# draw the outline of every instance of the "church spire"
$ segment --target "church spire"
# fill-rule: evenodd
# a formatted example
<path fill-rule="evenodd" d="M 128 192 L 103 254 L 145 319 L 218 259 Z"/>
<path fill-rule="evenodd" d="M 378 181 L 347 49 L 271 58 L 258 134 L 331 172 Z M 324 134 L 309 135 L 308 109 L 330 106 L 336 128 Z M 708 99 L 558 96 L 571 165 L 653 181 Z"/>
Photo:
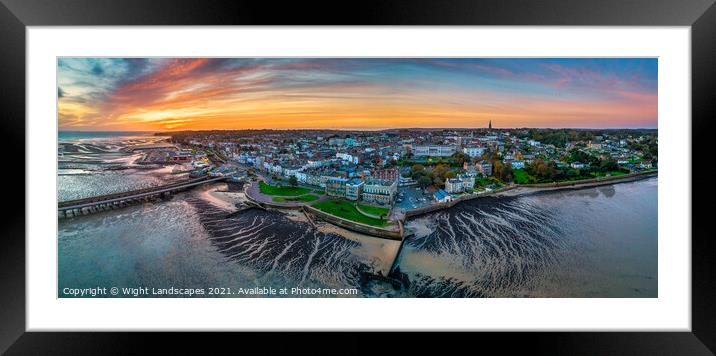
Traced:
<path fill-rule="evenodd" d="M 491 131 L 492 127 L 491 120 L 489 120 L 488 129 L 490 129 Z"/>

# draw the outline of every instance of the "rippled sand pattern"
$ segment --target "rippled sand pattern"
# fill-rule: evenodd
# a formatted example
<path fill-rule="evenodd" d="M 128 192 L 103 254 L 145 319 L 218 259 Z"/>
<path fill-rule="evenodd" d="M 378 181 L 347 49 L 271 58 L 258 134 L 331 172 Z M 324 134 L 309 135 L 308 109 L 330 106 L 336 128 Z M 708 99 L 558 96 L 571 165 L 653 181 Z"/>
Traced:
<path fill-rule="evenodd" d="M 655 196 L 656 180 L 569 192 L 557 192 L 510 198 L 487 198 L 459 205 L 452 209 L 410 220 L 406 226 L 417 231 L 416 236 L 407 240 L 401 260 L 401 270 L 410 280 L 409 295 L 437 297 L 600 297 L 620 296 L 656 297 L 656 211 Z M 646 195 L 644 189 L 655 190 Z"/>
<path fill-rule="evenodd" d="M 268 212 L 257 209 L 248 210 L 234 217 L 227 218 L 229 212 L 199 199 L 189 201 L 196 207 L 203 225 L 209 233 L 211 242 L 230 260 L 269 275 L 278 275 L 287 280 L 295 282 L 293 286 L 316 285 L 325 285 L 338 288 L 359 287 L 360 282 L 359 269 L 368 267 L 362 265 L 351 251 L 361 244 L 336 235 L 322 233 L 307 224 L 290 220 L 285 215 L 275 212 Z"/>

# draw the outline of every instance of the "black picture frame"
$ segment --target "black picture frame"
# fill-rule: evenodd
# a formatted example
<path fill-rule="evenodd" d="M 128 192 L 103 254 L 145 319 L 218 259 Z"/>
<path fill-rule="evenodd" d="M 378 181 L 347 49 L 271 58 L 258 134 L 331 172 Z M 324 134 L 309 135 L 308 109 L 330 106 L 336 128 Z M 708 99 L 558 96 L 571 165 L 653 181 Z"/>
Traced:
<path fill-rule="evenodd" d="M 684 120 L 684 125 L 690 125 L 692 134 L 692 164 L 709 161 L 711 124 L 716 117 L 716 7 L 713 0 L 617 0 L 595 1 L 580 0 L 488 1 L 376 1 L 316 3 L 294 2 L 281 3 L 252 1 L 86 0 L 0 0 L 0 121 L 6 147 L 19 163 L 20 153 L 25 154 L 25 55 L 27 26 L 150 25 L 435 25 L 462 26 L 489 25 L 588 26 L 691 26 L 692 113 L 691 122 Z M 716 351 L 716 276 L 715 270 L 716 242 L 706 231 L 707 214 L 712 211 L 709 194 L 692 195 L 692 332 L 584 333 L 519 333 L 470 335 L 470 344 L 499 344 L 528 351 L 555 354 L 712 354 Z M 10 354 L 105 353 L 135 354 L 145 350 L 139 346 L 149 341 L 162 343 L 164 353 L 189 350 L 187 343 L 194 335 L 131 333 L 53 333 L 25 332 L 25 194 L 18 188 L 33 189 L 26 184 L 25 160 L 20 168 L 18 163 L 4 175 L 9 181 L 2 192 L 8 209 L 3 214 L 0 262 L 0 351 Z M 379 339 L 371 334 L 340 334 L 331 335 L 331 341 L 341 343 L 350 353 L 373 350 L 372 340 Z M 714 168 L 704 167 L 705 174 L 683 172 L 684 182 L 691 180 L 692 191 L 707 191 L 706 182 Z M 316 344 L 281 340 L 271 342 L 272 351 L 294 352 L 303 347 L 314 349 Z M 212 347 L 225 347 L 227 339 L 236 341 L 235 334 L 203 335 L 211 340 L 198 345 L 205 352 Z M 392 335 L 389 341 L 405 340 L 411 337 Z M 390 342 L 389 348 L 404 350 L 405 346 Z M 184 338 L 185 342 L 171 342 L 167 339 Z M 305 334 L 292 334 L 291 338 L 304 338 Z M 432 347 L 421 342 L 422 350 Z"/>

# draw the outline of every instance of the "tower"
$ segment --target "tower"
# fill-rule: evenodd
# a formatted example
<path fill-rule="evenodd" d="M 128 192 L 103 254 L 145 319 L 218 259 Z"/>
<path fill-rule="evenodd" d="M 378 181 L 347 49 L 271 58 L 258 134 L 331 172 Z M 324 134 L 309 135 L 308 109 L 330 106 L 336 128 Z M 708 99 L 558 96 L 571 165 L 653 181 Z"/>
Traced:
<path fill-rule="evenodd" d="M 490 129 L 492 129 L 491 119 L 488 124 L 488 129 L 492 130 Z"/>

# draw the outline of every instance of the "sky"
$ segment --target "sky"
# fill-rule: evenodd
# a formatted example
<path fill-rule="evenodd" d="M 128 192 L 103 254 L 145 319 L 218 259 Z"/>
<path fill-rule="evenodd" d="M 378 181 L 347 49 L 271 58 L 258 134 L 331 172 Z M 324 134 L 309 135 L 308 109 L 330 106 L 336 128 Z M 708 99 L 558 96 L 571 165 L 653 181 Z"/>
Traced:
<path fill-rule="evenodd" d="M 58 59 L 58 99 L 59 127 L 61 131 L 154 131 L 269 128 L 278 129 L 326 128 L 334 129 L 445 128 L 485 128 L 490 120 L 495 128 L 533 127 L 538 128 L 657 128 L 657 58 L 261 58 L 62 58 Z"/>

